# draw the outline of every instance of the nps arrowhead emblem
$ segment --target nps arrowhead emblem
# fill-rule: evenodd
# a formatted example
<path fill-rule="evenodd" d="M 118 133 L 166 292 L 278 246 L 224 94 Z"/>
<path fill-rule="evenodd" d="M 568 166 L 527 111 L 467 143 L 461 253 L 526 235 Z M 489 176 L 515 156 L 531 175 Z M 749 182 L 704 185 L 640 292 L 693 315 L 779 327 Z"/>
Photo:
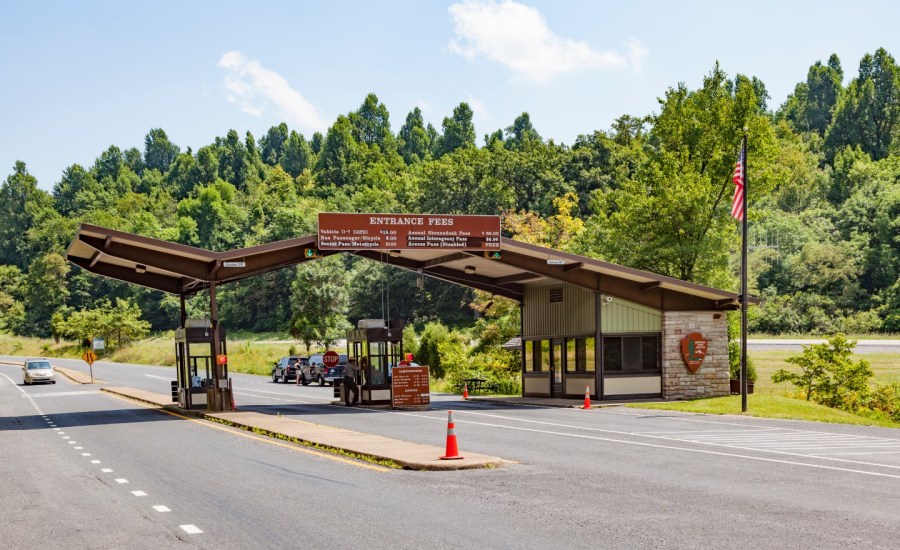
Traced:
<path fill-rule="evenodd" d="M 700 367 L 707 353 L 708 340 L 704 338 L 702 334 L 694 332 L 687 335 L 681 340 L 681 349 L 683 358 L 686 365 L 691 372 L 696 372 Z"/>

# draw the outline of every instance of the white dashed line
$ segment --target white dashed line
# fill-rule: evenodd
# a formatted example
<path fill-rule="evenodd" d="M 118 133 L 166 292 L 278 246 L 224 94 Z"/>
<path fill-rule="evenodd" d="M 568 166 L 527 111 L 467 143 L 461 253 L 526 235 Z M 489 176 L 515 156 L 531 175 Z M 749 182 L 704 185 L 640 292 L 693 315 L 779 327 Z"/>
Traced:
<path fill-rule="evenodd" d="M 80 446 L 77 446 L 73 448 L 76 450 L 81 450 L 84 448 Z"/>
<path fill-rule="evenodd" d="M 61 439 L 70 439 L 70 436 L 65 436 Z"/>
<path fill-rule="evenodd" d="M 147 496 L 147 492 L 146 494 L 144 491 L 137 490 L 139 491 L 133 491 L 130 493 L 137 497 L 140 497 Z"/>
<path fill-rule="evenodd" d="M 120 484 L 125 484 L 129 483 L 127 479 L 121 478 L 116 478 L 115 481 Z"/>
<path fill-rule="evenodd" d="M 69 444 L 77 444 L 77 442 L 73 441 L 68 441 Z"/>
<path fill-rule="evenodd" d="M 112 469 L 108 468 L 103 468 L 102 467 L 101 472 L 106 473 L 112 473 L 113 471 Z"/>
<path fill-rule="evenodd" d="M 186 525 L 180 525 L 179 527 L 189 534 L 196 534 L 203 533 L 203 531 L 198 528 L 194 525 L 190 524 Z"/>
<path fill-rule="evenodd" d="M 91 456 L 91 453 L 81 453 L 82 456 L 87 457 Z"/>
<path fill-rule="evenodd" d="M 91 460 L 91 463 L 94 464 L 100 464 L 101 462 L 102 461 L 98 460 L 94 459 L 96 460 Z"/>
<path fill-rule="evenodd" d="M 170 512 L 171 510 L 167 507 L 164 505 L 154 505 L 153 508 L 158 512 Z"/>

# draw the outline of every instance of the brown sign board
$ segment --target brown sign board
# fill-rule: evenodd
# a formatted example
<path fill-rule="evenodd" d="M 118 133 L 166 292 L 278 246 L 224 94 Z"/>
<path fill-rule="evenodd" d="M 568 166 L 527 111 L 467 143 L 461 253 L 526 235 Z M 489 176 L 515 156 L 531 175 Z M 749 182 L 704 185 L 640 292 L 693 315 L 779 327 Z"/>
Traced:
<path fill-rule="evenodd" d="M 318 218 L 318 248 L 322 250 L 353 250 L 376 249 L 403 250 L 445 249 L 479 251 L 500 250 L 500 216 L 464 215 L 407 214 L 319 213 Z"/>
<path fill-rule="evenodd" d="M 686 365 L 691 372 L 696 372 L 700 367 L 707 353 L 708 344 L 708 340 L 704 338 L 701 333 L 694 332 L 687 335 L 681 340 L 681 349 L 683 358 Z"/>
<path fill-rule="evenodd" d="M 392 407 L 413 407 L 428 406 L 430 402 L 429 366 L 397 366 L 392 369 L 392 379 L 391 395 Z"/>

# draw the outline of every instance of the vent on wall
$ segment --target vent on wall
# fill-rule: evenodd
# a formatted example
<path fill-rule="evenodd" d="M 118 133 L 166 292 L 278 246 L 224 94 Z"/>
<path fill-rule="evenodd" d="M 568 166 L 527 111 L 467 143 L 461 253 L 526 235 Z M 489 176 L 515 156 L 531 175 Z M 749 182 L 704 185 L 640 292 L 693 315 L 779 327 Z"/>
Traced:
<path fill-rule="evenodd" d="M 559 303 L 563 302 L 563 287 L 558 287 L 549 289 L 549 303 Z"/>

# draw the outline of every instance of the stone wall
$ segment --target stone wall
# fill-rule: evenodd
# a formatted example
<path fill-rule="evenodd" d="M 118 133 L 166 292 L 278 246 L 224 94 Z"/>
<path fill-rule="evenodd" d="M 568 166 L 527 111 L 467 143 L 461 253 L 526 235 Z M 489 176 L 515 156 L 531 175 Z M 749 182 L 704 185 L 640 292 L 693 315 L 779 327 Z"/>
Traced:
<path fill-rule="evenodd" d="M 662 328 L 662 397 L 667 400 L 676 400 L 730 395 L 727 329 L 726 314 L 708 311 L 667 311 L 663 313 Z M 691 372 L 685 364 L 681 352 L 681 338 L 692 332 L 700 332 L 708 342 L 707 354 L 700 368 L 695 372 Z"/>

